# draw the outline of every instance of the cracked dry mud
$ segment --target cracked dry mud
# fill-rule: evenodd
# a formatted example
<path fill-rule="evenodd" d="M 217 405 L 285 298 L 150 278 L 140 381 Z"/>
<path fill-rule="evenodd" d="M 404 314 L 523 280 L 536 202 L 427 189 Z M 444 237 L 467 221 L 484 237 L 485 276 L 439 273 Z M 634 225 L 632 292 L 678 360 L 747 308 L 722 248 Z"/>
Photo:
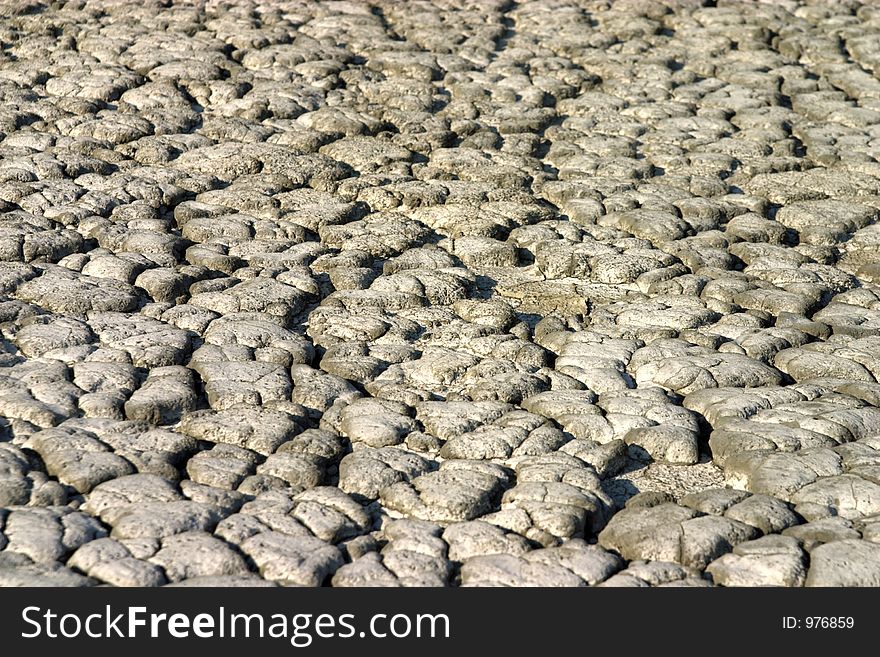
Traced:
<path fill-rule="evenodd" d="M 880 585 L 880 5 L 867 2 L 606 2 L 590 0 L 395 2 L 6 2 L 0 15 L 0 585 L 623 586 Z"/>

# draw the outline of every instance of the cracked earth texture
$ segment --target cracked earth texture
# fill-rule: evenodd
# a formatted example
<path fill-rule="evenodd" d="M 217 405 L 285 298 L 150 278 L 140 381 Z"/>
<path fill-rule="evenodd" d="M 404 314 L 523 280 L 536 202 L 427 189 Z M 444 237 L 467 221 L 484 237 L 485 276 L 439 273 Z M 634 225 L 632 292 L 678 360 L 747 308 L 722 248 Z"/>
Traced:
<path fill-rule="evenodd" d="M 633 586 L 880 586 L 880 5 L 867 2 L 607 2 L 590 0 L 394 2 L 6 2 L 0 11 L 0 585 Z"/>

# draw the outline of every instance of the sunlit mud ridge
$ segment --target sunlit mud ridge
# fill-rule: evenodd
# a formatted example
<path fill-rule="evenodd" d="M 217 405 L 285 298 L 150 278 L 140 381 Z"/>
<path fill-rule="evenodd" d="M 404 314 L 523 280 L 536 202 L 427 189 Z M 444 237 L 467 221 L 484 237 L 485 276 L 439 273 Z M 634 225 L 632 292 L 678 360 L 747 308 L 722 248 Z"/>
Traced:
<path fill-rule="evenodd" d="M 4 0 L 0 13 L 0 585 L 595 586 L 880 585 L 880 4 L 869 2 L 739 2 L 542 0 L 531 2 L 32 2 Z"/>

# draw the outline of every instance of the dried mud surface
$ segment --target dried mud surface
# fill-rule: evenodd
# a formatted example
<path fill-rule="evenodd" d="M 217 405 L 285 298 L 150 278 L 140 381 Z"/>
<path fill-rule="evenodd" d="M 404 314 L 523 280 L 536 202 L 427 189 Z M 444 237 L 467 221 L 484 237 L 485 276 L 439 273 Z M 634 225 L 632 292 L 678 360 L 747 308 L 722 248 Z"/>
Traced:
<path fill-rule="evenodd" d="M 880 586 L 880 6 L 867 2 L 601 2 L 589 0 L 394 2 L 5 2 L 0 15 L 0 585 L 611 586 Z"/>

